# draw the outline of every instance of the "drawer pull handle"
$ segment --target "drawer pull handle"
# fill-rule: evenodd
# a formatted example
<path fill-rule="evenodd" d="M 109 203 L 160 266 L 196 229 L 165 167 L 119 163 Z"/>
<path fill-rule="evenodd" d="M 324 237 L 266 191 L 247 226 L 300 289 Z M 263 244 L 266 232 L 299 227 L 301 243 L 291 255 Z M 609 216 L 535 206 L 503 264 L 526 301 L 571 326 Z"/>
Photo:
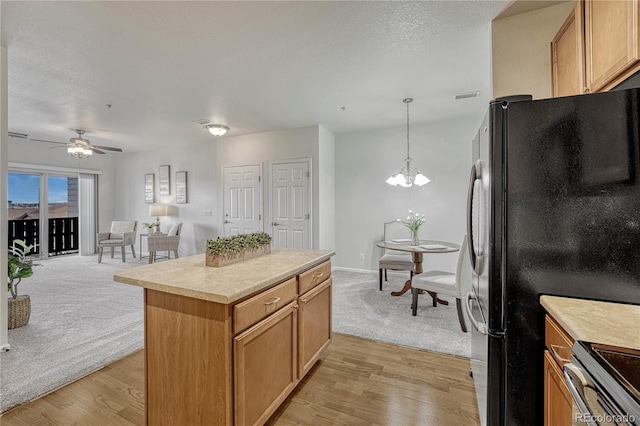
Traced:
<path fill-rule="evenodd" d="M 270 301 L 265 303 L 265 306 L 274 305 L 272 304 L 277 304 L 281 299 L 279 297 L 275 297 Z"/>
<path fill-rule="evenodd" d="M 565 364 L 571 362 L 571 360 L 566 358 L 564 358 L 560 355 L 558 350 L 562 348 L 564 348 L 564 346 L 556 345 L 552 344 L 550 345 L 551 349 L 551 352 L 556 361 L 561 364 Z"/>
<path fill-rule="evenodd" d="M 325 274 L 322 272 L 317 272 L 312 275 L 314 279 L 322 277 Z"/>

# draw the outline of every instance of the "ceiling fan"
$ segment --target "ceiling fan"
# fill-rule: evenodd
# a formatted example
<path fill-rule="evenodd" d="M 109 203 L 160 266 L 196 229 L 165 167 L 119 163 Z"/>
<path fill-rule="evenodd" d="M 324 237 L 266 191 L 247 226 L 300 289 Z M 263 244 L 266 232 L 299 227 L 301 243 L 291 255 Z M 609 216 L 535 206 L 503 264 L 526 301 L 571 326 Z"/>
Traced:
<path fill-rule="evenodd" d="M 70 139 L 68 143 L 46 140 L 28 138 L 28 135 L 19 133 L 9 132 L 9 136 L 21 139 L 26 139 L 39 142 L 58 144 L 65 145 L 67 148 L 67 152 L 71 155 L 80 158 L 84 158 L 90 156 L 94 153 L 99 154 L 105 154 L 104 151 L 123 152 L 122 149 L 104 146 L 91 145 L 90 141 L 82 136 L 86 133 L 84 130 L 76 129 L 75 131 L 79 135 Z"/>

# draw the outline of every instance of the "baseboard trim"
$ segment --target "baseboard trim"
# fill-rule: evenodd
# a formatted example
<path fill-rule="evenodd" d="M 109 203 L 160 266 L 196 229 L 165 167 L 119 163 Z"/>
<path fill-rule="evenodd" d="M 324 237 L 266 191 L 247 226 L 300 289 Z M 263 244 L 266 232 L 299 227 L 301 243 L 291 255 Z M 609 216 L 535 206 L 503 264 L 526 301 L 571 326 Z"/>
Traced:
<path fill-rule="evenodd" d="M 378 274 L 380 270 L 371 270 L 354 268 L 334 266 L 331 271 L 336 271 L 355 272 L 357 273 Z M 387 274 L 393 276 L 405 276 L 408 280 L 409 276 L 408 271 L 392 270 L 387 270 Z"/>
<path fill-rule="evenodd" d="M 334 266 L 333 268 L 332 266 L 332 271 L 344 271 L 349 272 L 368 273 L 375 274 L 379 272 L 376 270 L 372 270 L 353 268 Z"/>

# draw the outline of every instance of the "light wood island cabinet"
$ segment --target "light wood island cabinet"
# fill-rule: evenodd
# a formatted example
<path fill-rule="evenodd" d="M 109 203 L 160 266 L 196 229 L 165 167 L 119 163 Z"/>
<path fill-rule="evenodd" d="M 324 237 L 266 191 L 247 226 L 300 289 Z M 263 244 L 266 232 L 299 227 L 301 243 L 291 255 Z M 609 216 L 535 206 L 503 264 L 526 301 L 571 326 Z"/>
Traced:
<path fill-rule="evenodd" d="M 145 333 L 146 425 L 259 425 L 265 423 L 315 363 L 321 353 L 331 342 L 331 251 L 274 249 L 272 254 L 220 268 L 209 268 L 204 265 L 204 254 L 120 271 L 113 276 L 116 281 L 145 287 Z"/>

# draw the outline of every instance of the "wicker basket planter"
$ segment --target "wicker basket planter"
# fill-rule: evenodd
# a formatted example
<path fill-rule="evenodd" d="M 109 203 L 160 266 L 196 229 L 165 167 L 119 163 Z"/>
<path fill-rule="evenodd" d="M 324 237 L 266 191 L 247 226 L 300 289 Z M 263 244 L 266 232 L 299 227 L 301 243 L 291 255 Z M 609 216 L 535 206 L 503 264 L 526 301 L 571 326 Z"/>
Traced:
<path fill-rule="evenodd" d="M 8 329 L 12 329 L 24 326 L 28 323 L 30 316 L 31 309 L 30 296 L 26 295 L 21 295 L 16 298 L 10 297 L 8 299 Z"/>
<path fill-rule="evenodd" d="M 220 253 L 212 254 L 206 251 L 206 266 L 217 267 L 222 267 L 231 264 L 258 257 L 271 253 L 271 245 L 267 244 L 254 249 L 247 249 L 237 253 L 232 253 L 224 254 Z"/>

